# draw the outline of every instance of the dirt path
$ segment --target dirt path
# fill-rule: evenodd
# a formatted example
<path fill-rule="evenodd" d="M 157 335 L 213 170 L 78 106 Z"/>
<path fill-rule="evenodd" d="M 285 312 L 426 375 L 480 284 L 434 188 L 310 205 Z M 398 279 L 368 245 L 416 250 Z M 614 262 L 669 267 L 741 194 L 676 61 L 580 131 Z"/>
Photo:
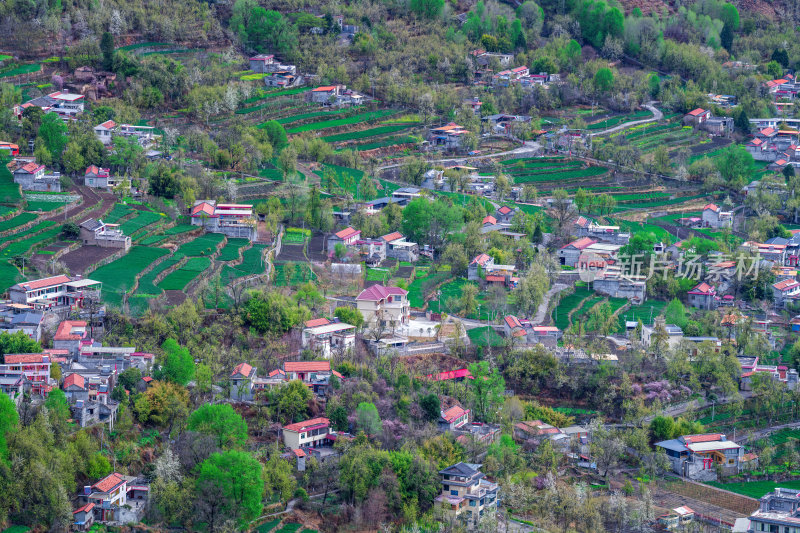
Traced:
<path fill-rule="evenodd" d="M 628 128 L 634 126 L 660 120 L 663 118 L 663 113 L 653 105 L 654 102 L 650 102 L 642 106 L 653 112 L 654 116 L 648 119 L 645 119 L 627 122 L 605 130 L 588 134 L 589 137 L 601 136 Z"/>
<path fill-rule="evenodd" d="M 90 218 L 99 218 L 106 214 L 116 201 L 115 195 L 111 193 L 100 193 L 88 187 L 82 186 L 77 186 L 76 191 L 83 199 L 82 203 L 70 209 L 65 213 L 54 215 L 46 219 L 58 223 L 62 223 L 80 214 L 82 215 L 81 220 L 76 221 L 79 223 Z"/>
<path fill-rule="evenodd" d="M 546 293 L 543 300 L 538 307 L 537 312 L 532 322 L 535 325 L 541 325 L 546 319 L 550 301 L 556 293 L 560 292 L 568 288 L 570 285 L 559 283 L 555 283 Z"/>

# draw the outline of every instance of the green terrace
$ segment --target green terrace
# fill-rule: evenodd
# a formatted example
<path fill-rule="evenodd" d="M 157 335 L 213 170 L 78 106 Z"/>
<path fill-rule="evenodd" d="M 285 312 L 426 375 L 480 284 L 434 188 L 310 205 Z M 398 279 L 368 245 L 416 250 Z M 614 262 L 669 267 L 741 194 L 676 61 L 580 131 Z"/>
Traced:
<path fill-rule="evenodd" d="M 292 134 L 353 125 L 369 122 L 390 116 L 397 113 L 397 110 L 388 109 L 384 109 L 357 114 L 349 117 L 337 119 L 325 120 L 291 128 L 286 129 L 287 134 Z"/>
<path fill-rule="evenodd" d="M 411 127 L 408 125 L 397 124 L 399 125 L 385 125 L 367 129 L 352 132 L 330 135 L 321 137 L 325 142 L 333 143 L 366 139 L 394 133 L 407 130 Z"/>

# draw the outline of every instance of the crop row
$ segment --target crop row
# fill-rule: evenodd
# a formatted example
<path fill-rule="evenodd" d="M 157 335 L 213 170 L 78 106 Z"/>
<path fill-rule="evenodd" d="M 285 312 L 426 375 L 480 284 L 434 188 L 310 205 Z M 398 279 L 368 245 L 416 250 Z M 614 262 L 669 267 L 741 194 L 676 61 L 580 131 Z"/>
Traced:
<path fill-rule="evenodd" d="M 138 211 L 136 216 L 124 222 L 120 227 L 121 231 L 126 235 L 130 235 L 137 231 L 158 221 L 161 217 L 156 213 L 145 211 Z"/>
<path fill-rule="evenodd" d="M 378 119 L 390 116 L 398 112 L 396 110 L 388 109 L 383 109 L 359 114 L 345 118 L 322 121 L 287 129 L 287 133 L 300 133 L 309 131 L 313 131 L 344 126 L 353 125 Z"/>
<path fill-rule="evenodd" d="M 506 166 L 519 165 L 534 164 L 542 162 L 551 162 L 562 161 L 566 158 L 562 156 L 551 156 L 553 157 L 541 158 L 515 158 L 506 160 L 501 162 L 501 164 Z"/>
<path fill-rule="evenodd" d="M 649 124 L 642 127 L 635 127 L 629 130 L 626 130 L 620 133 L 627 139 L 630 140 L 640 137 L 647 136 L 659 132 L 677 130 L 683 129 L 680 123 L 673 123 L 671 124 L 665 124 L 661 125 L 657 124 Z"/>
<path fill-rule="evenodd" d="M 0 203 L 8 205 L 14 205 L 19 204 L 22 198 L 19 184 L 14 182 L 13 176 L 6 166 L 6 160 L 0 159 Z"/>
<path fill-rule="evenodd" d="M 192 257 L 181 267 L 166 276 L 157 286 L 165 290 L 182 290 L 192 281 L 211 266 L 211 259 L 208 257 Z"/>
<path fill-rule="evenodd" d="M 228 238 L 226 245 L 223 248 L 217 258 L 220 261 L 231 261 L 239 259 L 239 250 L 248 244 L 250 240 L 242 238 Z"/>
<path fill-rule="evenodd" d="M 408 129 L 409 125 L 387 125 L 358 131 L 320 137 L 325 141 L 331 143 L 363 139 L 388 134 L 394 133 Z"/>
<path fill-rule="evenodd" d="M 631 114 L 612 117 L 605 119 L 587 126 L 587 130 L 593 130 L 609 128 L 626 122 L 643 119 L 652 115 L 650 111 L 646 110 L 642 110 Z"/>
<path fill-rule="evenodd" d="M 358 151 L 363 151 L 376 149 L 405 144 L 410 144 L 418 142 L 418 138 L 411 136 L 390 136 L 382 140 L 355 145 L 353 148 Z"/>
<path fill-rule="evenodd" d="M 7 231 L 12 229 L 26 224 L 36 219 L 37 215 L 33 213 L 23 213 L 6 220 L 0 222 L 0 232 Z"/>
<path fill-rule="evenodd" d="M 47 240 L 55 237 L 61 232 L 61 227 L 57 226 L 32 236 L 11 243 L 0 251 L 0 257 L 7 259 L 28 254 L 34 246 Z"/>
<path fill-rule="evenodd" d="M 590 167 L 585 169 L 573 170 L 561 172 L 537 174 L 523 177 L 519 176 L 515 178 L 515 183 L 520 183 L 563 180 L 577 179 L 600 176 L 609 172 L 605 167 Z"/>
<path fill-rule="evenodd" d="M 181 245 L 175 253 L 175 255 L 180 257 L 185 256 L 191 257 L 206 256 L 212 255 L 221 241 L 225 239 L 225 235 L 218 233 L 206 233 L 198 237 Z"/>
<path fill-rule="evenodd" d="M 547 167 L 535 168 L 526 168 L 515 171 L 505 173 L 510 176 L 527 176 L 573 170 L 585 168 L 583 162 L 574 162 L 575 164 L 567 164 Z"/>
<path fill-rule="evenodd" d="M 283 125 L 298 121 L 323 117 L 334 116 L 343 114 L 354 111 L 352 108 L 344 108 L 339 110 L 329 111 L 319 111 L 299 114 L 297 115 L 291 115 L 283 118 L 277 119 L 277 122 Z"/>
<path fill-rule="evenodd" d="M 103 283 L 103 296 L 105 300 L 120 305 L 122 294 L 132 288 L 138 275 L 157 259 L 168 253 L 166 249 L 133 246 L 126 255 L 91 272 L 91 278 Z"/>
<path fill-rule="evenodd" d="M 299 88 L 289 89 L 271 92 L 263 92 L 256 96 L 244 101 L 244 103 L 253 103 L 261 101 L 300 94 L 310 90 L 307 86 Z M 267 104 L 265 104 L 255 106 L 242 108 L 236 111 L 236 114 L 248 114 L 263 108 Z"/>
<path fill-rule="evenodd" d="M 268 245 L 258 244 L 254 244 L 252 247 L 244 251 L 242 255 L 242 263 L 236 266 L 225 265 L 222 270 L 220 276 L 223 284 L 227 284 L 231 281 L 246 276 L 265 272 L 265 267 L 262 256 Z"/>

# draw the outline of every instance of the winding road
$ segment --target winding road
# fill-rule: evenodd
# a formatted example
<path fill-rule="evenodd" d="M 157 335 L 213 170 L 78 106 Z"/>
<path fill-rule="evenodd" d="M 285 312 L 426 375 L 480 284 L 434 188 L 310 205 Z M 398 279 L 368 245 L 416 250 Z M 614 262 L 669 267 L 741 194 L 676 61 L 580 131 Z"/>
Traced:
<path fill-rule="evenodd" d="M 659 109 L 654 106 L 652 101 L 642 106 L 653 113 L 653 117 L 645 119 L 627 122 L 608 129 L 597 132 L 589 133 L 589 137 L 601 136 L 628 128 L 634 126 L 660 120 L 663 118 L 663 114 Z"/>

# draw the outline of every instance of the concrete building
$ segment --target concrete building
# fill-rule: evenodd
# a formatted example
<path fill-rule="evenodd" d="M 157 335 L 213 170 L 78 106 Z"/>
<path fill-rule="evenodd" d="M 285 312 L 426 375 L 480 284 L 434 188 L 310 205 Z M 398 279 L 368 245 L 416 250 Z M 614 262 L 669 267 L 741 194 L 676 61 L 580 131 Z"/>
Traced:
<path fill-rule="evenodd" d="M 54 310 L 67 308 L 76 310 L 82 308 L 86 299 L 90 298 L 96 301 L 100 301 L 102 283 L 78 276 L 74 278 L 64 275 L 58 275 L 50 277 L 23 282 L 13 285 L 9 290 L 9 295 L 12 302 L 18 304 L 25 304 L 37 310 Z"/>
<path fill-rule="evenodd" d="M 54 336 L 53 343 L 53 347 L 58 350 L 67 350 L 69 354 L 74 356 L 79 353 L 82 342 L 92 342 L 88 339 L 87 322 L 83 321 L 65 320 L 60 323 Z"/>
<path fill-rule="evenodd" d="M 237 400 L 251 400 L 253 396 L 254 381 L 256 377 L 256 369 L 247 363 L 240 363 L 235 367 L 230 376 L 231 386 L 231 398 Z"/>
<path fill-rule="evenodd" d="M 456 405 L 445 410 L 441 411 L 440 417 L 438 423 L 439 429 L 443 431 L 452 431 L 461 428 L 469 423 L 470 413 L 470 409 L 465 409 L 458 405 Z"/>
<path fill-rule="evenodd" d="M 717 479 L 716 466 L 720 467 L 723 475 L 733 475 L 739 472 L 740 462 L 744 454 L 744 449 L 736 443 L 727 439 L 725 434 L 700 434 L 698 435 L 686 435 L 673 439 L 656 443 L 656 446 L 663 449 L 671 462 L 673 471 L 685 477 L 699 481 L 711 481 Z"/>
<path fill-rule="evenodd" d="M 130 236 L 126 236 L 119 228 L 119 224 L 109 224 L 97 219 L 88 219 L 80 224 L 80 238 L 84 245 L 128 250 L 131 245 L 131 240 Z"/>
<path fill-rule="evenodd" d="M 257 228 L 256 221 L 253 216 L 253 206 L 248 204 L 218 204 L 213 200 L 196 201 L 190 212 L 191 225 L 203 227 L 207 232 L 220 233 L 232 238 L 244 238 L 254 241 L 257 236 Z"/>
<path fill-rule="evenodd" d="M 362 291 L 356 299 L 357 309 L 362 313 L 365 325 L 380 323 L 382 325 L 387 327 L 405 325 L 409 322 L 410 308 L 406 290 L 396 287 L 387 287 L 377 284 Z"/>
<path fill-rule="evenodd" d="M 702 223 L 704 227 L 717 228 L 732 227 L 733 215 L 731 211 L 723 211 L 718 205 L 711 203 L 704 206 L 702 213 Z"/>
<path fill-rule="evenodd" d="M 800 490 L 783 488 L 779 487 L 761 497 L 758 509 L 752 513 L 749 519 L 750 523 L 747 533 L 776 532 L 793 533 L 800 530 Z"/>
<path fill-rule="evenodd" d="M 406 241 L 405 237 L 399 232 L 396 232 L 380 237 L 386 244 L 386 256 L 400 260 L 398 261 L 416 262 L 419 258 L 419 247 L 417 243 Z"/>
<path fill-rule="evenodd" d="M 19 166 L 13 171 L 14 182 L 19 184 L 23 191 L 61 192 L 60 174 L 56 172 L 50 174 L 46 174 L 45 166 L 30 162 Z"/>
<path fill-rule="evenodd" d="M 597 243 L 597 240 L 587 237 L 582 237 L 563 246 L 559 249 L 558 254 L 560 264 L 566 266 L 575 267 L 578 263 L 581 255 L 586 248 Z"/>
<path fill-rule="evenodd" d="M 355 343 L 355 326 L 342 322 L 331 322 L 326 319 L 321 319 L 327 322 L 305 327 L 302 331 L 302 348 L 310 350 L 324 358 L 329 359 L 333 353 L 345 353 L 354 349 Z"/>
<path fill-rule="evenodd" d="M 0 364 L 0 377 L 15 391 L 17 380 L 21 380 L 24 391 L 32 395 L 45 397 L 56 384 L 50 376 L 51 361 L 49 355 L 44 353 L 34 354 L 4 354 L 3 359 L 3 364 Z"/>
<path fill-rule="evenodd" d="M 489 481 L 480 470 L 481 465 L 460 462 L 439 472 L 442 478 L 443 493 L 434 500 L 440 510 L 469 526 L 475 526 L 484 515 L 494 515 L 497 511 L 497 500 L 499 489 L 497 484 Z"/>
<path fill-rule="evenodd" d="M 293 450 L 306 446 L 311 447 L 316 447 L 330 444 L 329 436 L 330 432 L 330 422 L 328 418 L 322 417 L 316 418 L 288 425 L 283 427 L 282 432 L 283 439 L 285 446 Z"/>
<path fill-rule="evenodd" d="M 688 292 L 688 301 L 689 305 L 700 309 L 708 310 L 712 310 L 717 308 L 719 304 L 715 287 L 705 282 L 701 282 Z"/>

